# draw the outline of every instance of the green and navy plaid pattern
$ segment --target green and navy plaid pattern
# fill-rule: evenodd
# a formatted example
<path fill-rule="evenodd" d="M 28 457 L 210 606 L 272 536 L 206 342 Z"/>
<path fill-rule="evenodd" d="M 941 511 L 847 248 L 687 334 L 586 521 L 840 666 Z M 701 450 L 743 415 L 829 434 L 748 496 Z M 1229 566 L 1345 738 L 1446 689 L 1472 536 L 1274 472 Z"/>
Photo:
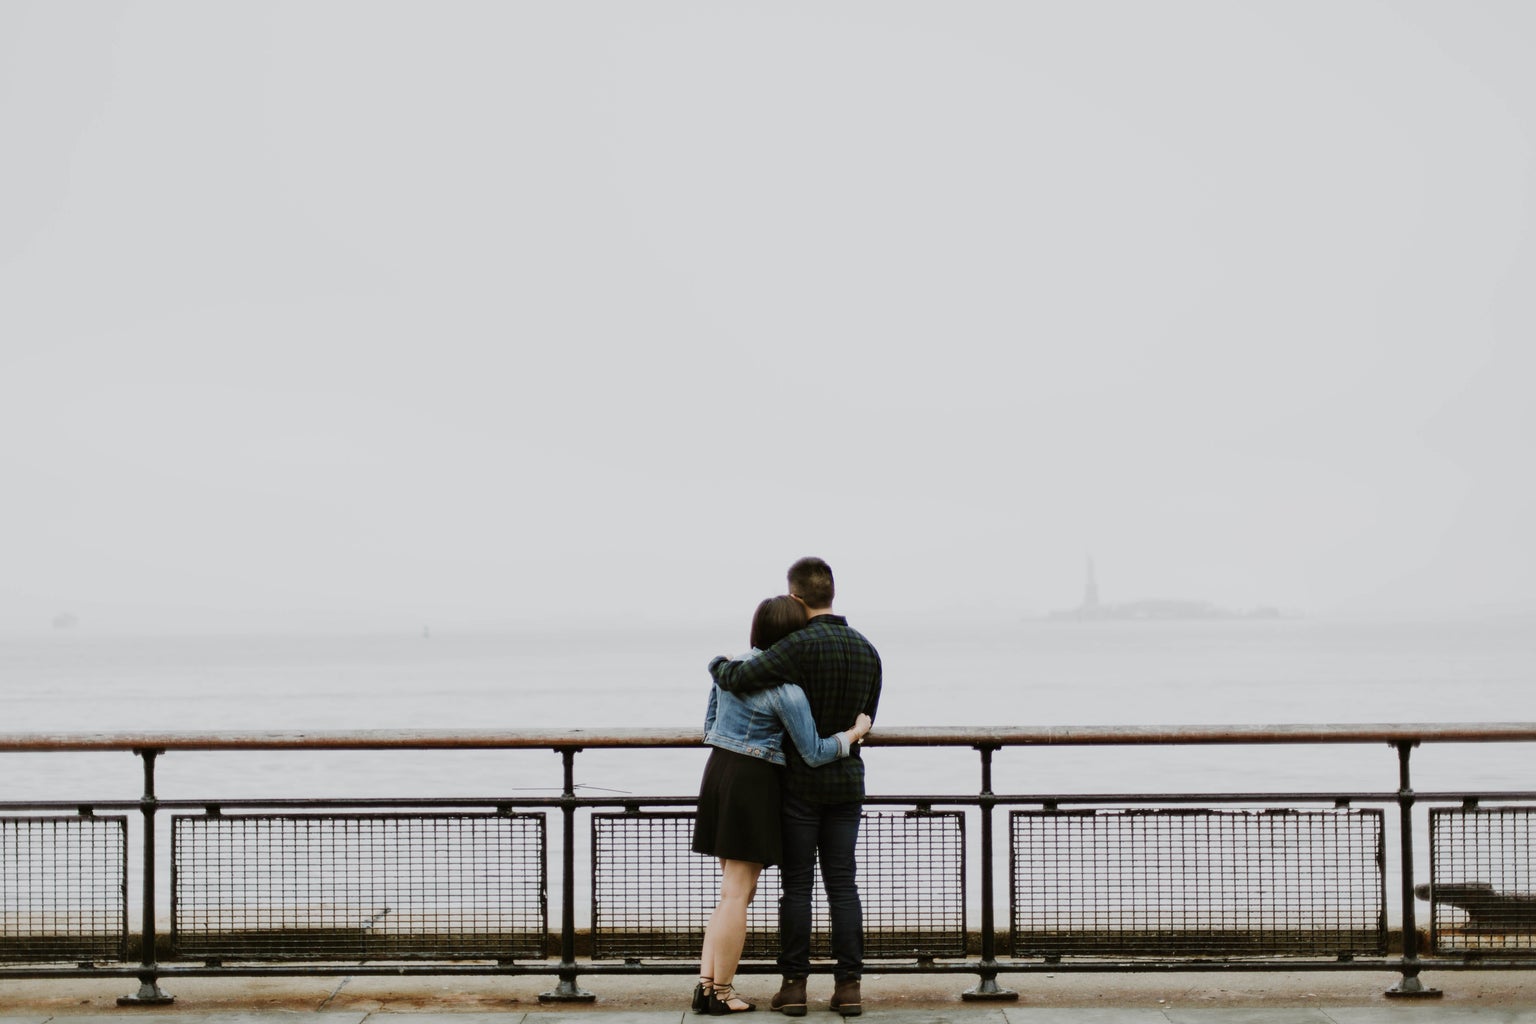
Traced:
<path fill-rule="evenodd" d="M 882 667 L 878 652 L 860 633 L 848 626 L 846 617 L 828 614 L 817 617 L 755 658 L 735 662 L 719 656 L 710 663 L 710 673 L 720 688 L 733 693 L 751 693 L 784 683 L 798 683 L 807 695 L 819 735 L 825 736 L 851 727 L 860 712 L 875 716 L 881 691 Z M 862 802 L 865 794 L 863 766 L 858 746 L 852 755 L 817 768 L 807 766 L 790 744 L 786 744 L 787 767 L 784 787 L 802 800 L 819 804 Z"/>

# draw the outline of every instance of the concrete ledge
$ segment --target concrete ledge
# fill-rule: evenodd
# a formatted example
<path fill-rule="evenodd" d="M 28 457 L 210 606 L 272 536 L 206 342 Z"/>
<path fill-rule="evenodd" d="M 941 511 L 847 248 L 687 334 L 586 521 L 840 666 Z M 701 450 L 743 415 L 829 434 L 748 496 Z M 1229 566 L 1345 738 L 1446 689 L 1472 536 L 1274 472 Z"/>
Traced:
<path fill-rule="evenodd" d="M 1449 1020 L 1469 1014 L 1479 1019 L 1536 1023 L 1536 972 L 1444 972 L 1424 975 L 1426 983 L 1444 991 L 1444 998 L 1425 1002 L 1389 1000 L 1382 995 L 1398 978 L 1390 972 L 1081 974 L 1000 975 L 998 983 L 1019 993 L 1016 1003 L 965 1003 L 959 995 L 975 981 L 965 977 L 883 975 L 872 969 L 862 986 L 867 1016 L 889 1024 L 1019 1024 L 1163 1021 L 1305 1022 L 1320 1019 L 1300 1012 L 1323 1010 L 1337 1024 L 1370 1024 L 1388 1019 Z M 69 1024 L 64 1018 L 113 1016 L 121 1019 L 283 1023 L 298 1016 L 323 1017 L 323 1024 L 360 1024 L 363 1016 L 388 1015 L 392 1024 L 406 1024 L 410 1015 L 452 1016 L 456 1024 L 479 1024 L 476 1015 L 495 1015 L 498 1024 L 518 1024 L 519 1016 L 539 1017 L 541 1024 L 600 1017 L 608 1024 L 625 1024 L 629 1014 L 661 1014 L 677 1024 L 703 1024 L 686 1011 L 691 977 L 578 977 L 578 984 L 596 997 L 590 1004 L 541 1004 L 538 995 L 555 987 L 553 970 L 548 976 L 446 978 L 334 977 L 312 978 L 167 978 L 162 985 L 176 1001 L 168 1007 L 118 1008 L 116 999 L 133 991 L 133 982 L 120 978 L 0 981 L 0 1024 Z M 833 980 L 819 975 L 810 980 L 811 1024 L 833 1024 L 841 1020 L 826 1010 Z M 751 974 L 738 982 L 748 998 L 763 1003 L 777 986 L 774 975 Z M 777 1016 L 753 1017 L 754 1024 L 777 1024 Z M 1190 1014 L 1204 1010 L 1223 1010 L 1225 1016 Z"/>

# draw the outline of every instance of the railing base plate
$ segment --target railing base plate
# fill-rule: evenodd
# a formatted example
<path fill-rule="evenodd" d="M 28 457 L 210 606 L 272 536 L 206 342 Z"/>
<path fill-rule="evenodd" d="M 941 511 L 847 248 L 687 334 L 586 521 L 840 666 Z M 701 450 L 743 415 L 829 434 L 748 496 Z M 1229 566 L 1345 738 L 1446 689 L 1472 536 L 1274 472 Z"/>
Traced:
<path fill-rule="evenodd" d="M 125 1007 L 134 1006 L 163 1006 L 173 1004 L 176 998 L 164 992 L 154 980 L 142 980 L 140 990 L 133 995 L 120 997 L 116 1000 L 117 1005 Z"/>
<path fill-rule="evenodd" d="M 963 1001 L 971 1002 L 980 1001 L 1018 1001 L 1019 995 L 1017 991 L 999 987 L 994 979 L 984 979 L 976 987 L 962 992 L 961 997 Z"/>
<path fill-rule="evenodd" d="M 1398 984 L 1384 992 L 1385 996 L 1393 998 L 1438 998 L 1443 996 L 1443 992 L 1438 989 L 1425 987 L 1422 982 L 1417 976 L 1402 978 Z"/>
<path fill-rule="evenodd" d="M 538 998 L 540 1003 L 589 1003 L 595 1001 L 595 994 L 579 988 L 573 979 L 561 979 L 555 990 L 539 994 Z"/>

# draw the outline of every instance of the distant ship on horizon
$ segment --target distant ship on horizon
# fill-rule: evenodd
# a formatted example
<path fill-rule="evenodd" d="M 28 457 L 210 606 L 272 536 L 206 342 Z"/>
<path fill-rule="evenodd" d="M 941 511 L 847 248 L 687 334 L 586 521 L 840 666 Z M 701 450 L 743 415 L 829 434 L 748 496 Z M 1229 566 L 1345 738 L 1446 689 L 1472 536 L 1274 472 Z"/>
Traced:
<path fill-rule="evenodd" d="M 1206 601 L 1160 598 L 1106 604 L 1100 601 L 1094 561 L 1090 555 L 1087 562 L 1087 578 L 1082 602 L 1078 607 L 1051 611 L 1047 617 L 1053 620 L 1080 621 L 1154 621 L 1278 619 L 1286 617 L 1279 609 L 1271 606 L 1262 606 L 1247 610 L 1228 609 Z"/>

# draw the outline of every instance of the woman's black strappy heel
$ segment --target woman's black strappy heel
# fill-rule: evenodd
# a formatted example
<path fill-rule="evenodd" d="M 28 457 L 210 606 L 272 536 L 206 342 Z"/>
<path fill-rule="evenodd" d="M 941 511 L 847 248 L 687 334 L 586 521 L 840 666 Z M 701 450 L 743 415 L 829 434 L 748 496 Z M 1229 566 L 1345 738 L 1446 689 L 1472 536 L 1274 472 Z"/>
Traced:
<path fill-rule="evenodd" d="M 691 1007 L 692 1012 L 696 1014 L 703 1014 L 709 1012 L 709 1002 L 713 986 L 712 979 L 706 979 L 701 977 L 692 994 Z M 707 982 L 710 987 L 705 987 Z"/>
<path fill-rule="evenodd" d="M 730 1006 L 730 1002 L 733 998 L 740 999 L 733 991 L 732 985 L 728 984 L 721 985 L 717 984 L 709 996 L 708 1007 L 708 1014 L 717 1016 L 755 1011 L 755 1004 L 741 1000 L 746 1004 L 739 1008 Z"/>

